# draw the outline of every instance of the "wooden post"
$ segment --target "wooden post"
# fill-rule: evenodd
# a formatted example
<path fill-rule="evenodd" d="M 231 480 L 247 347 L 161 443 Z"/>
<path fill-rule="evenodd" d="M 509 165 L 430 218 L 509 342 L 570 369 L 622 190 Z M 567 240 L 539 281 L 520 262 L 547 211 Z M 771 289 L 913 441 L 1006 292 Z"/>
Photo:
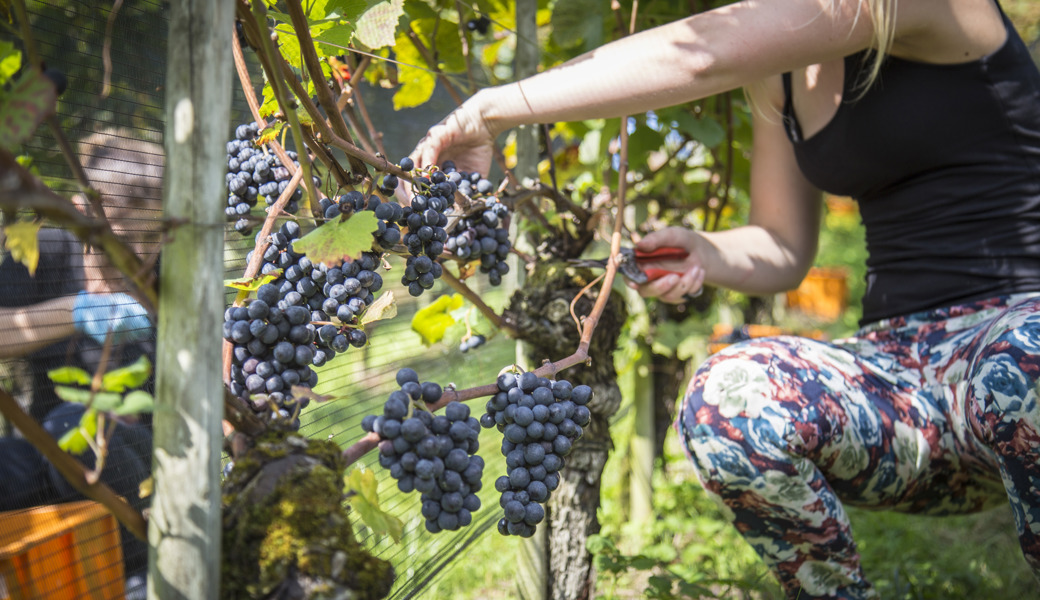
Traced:
<path fill-rule="evenodd" d="M 641 534 L 646 532 L 646 527 L 653 519 L 652 486 L 655 449 L 655 410 L 653 382 L 649 370 L 651 366 L 651 345 L 641 339 L 638 344 L 638 354 L 632 378 L 633 407 L 635 412 L 634 426 L 629 444 L 630 460 L 630 522 L 636 525 L 633 529 Z"/>
<path fill-rule="evenodd" d="M 232 80 L 231 38 L 234 8 L 233 0 L 183 0 L 170 3 L 170 18 L 166 104 L 164 216 L 172 226 L 170 242 L 163 247 L 160 283 L 153 468 L 155 491 L 149 521 L 149 599 L 219 598 L 221 523 L 220 462 L 222 438 L 223 388 L 221 373 L 221 331 L 224 303 L 223 284 L 224 178 Z"/>

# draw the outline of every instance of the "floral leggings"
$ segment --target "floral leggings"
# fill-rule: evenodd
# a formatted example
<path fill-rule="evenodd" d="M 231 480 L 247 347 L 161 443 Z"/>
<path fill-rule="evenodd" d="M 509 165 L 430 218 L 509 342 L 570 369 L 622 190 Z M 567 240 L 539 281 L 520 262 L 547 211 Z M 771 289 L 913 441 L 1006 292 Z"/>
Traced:
<path fill-rule="evenodd" d="M 1035 572 L 1040 572 L 1040 414 L 1036 388 L 1040 377 L 1040 294 L 996 298 L 883 321 L 860 330 L 855 337 L 829 343 L 788 336 L 750 340 L 727 348 L 709 358 L 691 380 L 676 426 L 703 485 L 778 577 L 790 598 L 876 598 L 876 593 L 864 577 L 842 502 L 852 505 L 937 515 L 977 511 L 1010 501 L 1022 550 Z"/>

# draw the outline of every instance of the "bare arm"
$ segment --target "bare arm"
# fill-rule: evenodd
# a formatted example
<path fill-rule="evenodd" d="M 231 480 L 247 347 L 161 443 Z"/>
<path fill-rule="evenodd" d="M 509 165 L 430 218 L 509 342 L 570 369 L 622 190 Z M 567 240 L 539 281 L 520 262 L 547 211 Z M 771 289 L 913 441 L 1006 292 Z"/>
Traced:
<path fill-rule="evenodd" d="M 431 130 L 412 155 L 421 167 L 452 158 L 462 169 L 486 172 L 491 160 L 490 142 L 498 133 L 520 124 L 614 117 L 682 103 L 740 87 L 795 68 L 839 58 L 868 46 L 873 33 L 864 0 L 745 0 L 614 41 L 556 68 L 515 83 L 482 90 Z"/>
<path fill-rule="evenodd" d="M 662 263 L 662 267 L 677 270 L 681 275 L 666 277 L 639 289 L 644 296 L 658 296 L 667 301 L 679 302 L 685 294 L 697 291 L 703 282 L 751 294 L 771 294 L 796 287 L 811 266 L 817 247 L 821 209 L 820 193 L 802 175 L 796 163 L 792 147 L 777 116 L 771 113 L 783 100 L 778 76 L 770 79 L 768 105 L 760 107 L 768 116 L 754 112 L 754 134 L 751 176 L 751 209 L 747 225 L 720 232 L 697 232 L 683 228 L 671 228 L 649 235 L 638 246 L 646 251 L 661 246 L 681 246 L 691 250 L 691 257 L 682 263 Z"/>
<path fill-rule="evenodd" d="M 25 307 L 7 308 L 0 308 L 0 336 L 4 340 L 0 347 L 0 359 L 5 359 L 23 356 L 43 347 L 72 336 L 76 333 L 73 317 L 75 297 L 71 296 L 51 300 Z"/>

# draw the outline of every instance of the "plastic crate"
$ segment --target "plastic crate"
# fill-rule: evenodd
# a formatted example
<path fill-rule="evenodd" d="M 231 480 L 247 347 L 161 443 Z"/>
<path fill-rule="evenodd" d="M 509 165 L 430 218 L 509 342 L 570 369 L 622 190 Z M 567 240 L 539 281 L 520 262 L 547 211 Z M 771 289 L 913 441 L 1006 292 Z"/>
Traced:
<path fill-rule="evenodd" d="M 66 504 L 42 506 L 30 509 L 0 513 L 0 600 L 64 599 L 113 600 L 124 598 L 124 572 L 119 530 L 114 517 L 100 504 L 88 500 Z"/>

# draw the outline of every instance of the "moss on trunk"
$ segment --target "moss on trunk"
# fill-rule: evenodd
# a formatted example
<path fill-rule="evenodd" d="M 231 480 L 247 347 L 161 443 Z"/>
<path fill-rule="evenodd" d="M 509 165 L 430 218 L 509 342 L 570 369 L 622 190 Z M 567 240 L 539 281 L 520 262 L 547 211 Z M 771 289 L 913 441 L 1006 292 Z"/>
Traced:
<path fill-rule="evenodd" d="M 267 432 L 257 439 L 254 447 L 238 459 L 224 486 L 223 501 L 222 598 L 377 600 L 386 596 L 393 582 L 393 571 L 390 564 L 372 556 L 356 541 L 343 497 L 344 466 L 338 445 L 329 441 L 309 440 L 295 433 Z"/>

